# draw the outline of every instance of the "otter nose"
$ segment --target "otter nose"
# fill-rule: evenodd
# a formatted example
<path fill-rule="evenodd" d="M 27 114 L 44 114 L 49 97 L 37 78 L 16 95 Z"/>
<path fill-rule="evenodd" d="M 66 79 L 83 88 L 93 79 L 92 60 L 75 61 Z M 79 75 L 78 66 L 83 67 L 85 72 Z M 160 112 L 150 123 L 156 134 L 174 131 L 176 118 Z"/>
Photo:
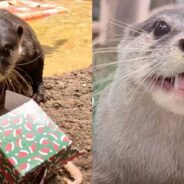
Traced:
<path fill-rule="evenodd" d="M 184 52 L 184 39 L 180 39 L 179 42 L 179 46 L 180 50 Z"/>

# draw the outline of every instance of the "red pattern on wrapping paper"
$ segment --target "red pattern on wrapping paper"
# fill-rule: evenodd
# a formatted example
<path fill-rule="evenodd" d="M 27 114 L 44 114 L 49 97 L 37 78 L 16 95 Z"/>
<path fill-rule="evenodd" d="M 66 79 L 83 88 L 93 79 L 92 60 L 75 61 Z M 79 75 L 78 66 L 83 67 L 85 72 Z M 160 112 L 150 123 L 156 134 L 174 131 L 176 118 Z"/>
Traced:
<path fill-rule="evenodd" d="M 42 157 L 40 155 L 34 156 L 30 159 L 35 160 L 38 158 L 42 160 L 43 161 L 44 160 L 43 157 Z"/>
<path fill-rule="evenodd" d="M 16 164 L 14 160 L 11 158 L 9 158 L 8 161 L 13 165 L 15 165 Z"/>
<path fill-rule="evenodd" d="M 49 148 L 42 148 L 40 151 L 44 153 L 48 153 L 47 154 L 51 151 L 50 150 Z"/>
<path fill-rule="evenodd" d="M 4 170 L 0 169 L 0 173 L 2 173 L 2 174 L 10 183 L 8 184 L 14 184 L 14 180 L 13 180 L 12 176 L 5 172 Z"/>
<path fill-rule="evenodd" d="M 70 140 L 66 135 L 63 139 L 63 142 L 67 142 L 67 144 Z"/>
<path fill-rule="evenodd" d="M 53 132 L 49 132 L 48 134 L 54 137 L 58 140 L 59 136 L 58 138 L 58 135 Z"/>
<path fill-rule="evenodd" d="M 25 126 L 29 129 L 32 130 L 33 126 L 32 123 L 28 122 L 28 124 L 27 122 Z"/>
<path fill-rule="evenodd" d="M 26 135 L 26 138 L 28 138 L 32 139 L 34 136 L 34 134 L 32 133 L 30 133 Z"/>
<path fill-rule="evenodd" d="M 15 124 L 15 125 L 20 122 L 21 119 L 19 118 L 17 118 L 13 120 L 13 124 Z"/>
<path fill-rule="evenodd" d="M 33 153 L 34 152 L 36 151 L 36 144 L 34 142 L 30 147 Z"/>
<path fill-rule="evenodd" d="M 21 151 L 18 153 L 18 157 L 21 158 L 27 157 L 29 154 L 27 152 Z"/>
<path fill-rule="evenodd" d="M 27 168 L 28 164 L 29 163 L 22 163 L 19 167 L 20 170 L 25 170 Z"/>
<path fill-rule="evenodd" d="M 40 127 L 36 130 L 40 133 L 43 133 L 44 131 L 44 127 Z"/>
<path fill-rule="evenodd" d="M 13 148 L 12 143 L 8 143 L 6 146 L 6 151 L 8 152 L 12 151 Z"/>
<path fill-rule="evenodd" d="M 43 140 L 42 144 L 45 145 L 47 145 L 51 142 L 48 140 Z"/>
<path fill-rule="evenodd" d="M 9 136 L 11 134 L 12 130 L 6 130 L 5 132 L 5 136 Z"/>
<path fill-rule="evenodd" d="M 19 142 L 23 139 L 21 138 L 20 138 L 16 140 L 16 145 L 19 149 L 20 147 Z"/>
<path fill-rule="evenodd" d="M 34 150 L 35 149 L 39 152 L 40 148 L 43 153 L 43 155 L 50 152 L 54 151 L 52 144 L 54 140 L 55 144 L 55 149 L 60 149 L 60 143 L 58 143 L 62 140 L 55 141 L 57 137 L 60 138 L 61 136 L 57 130 L 58 130 L 54 123 L 54 129 L 52 130 L 46 129 L 49 127 L 45 127 L 45 132 L 43 135 L 38 137 L 40 139 L 38 140 L 29 140 L 28 144 L 25 144 L 26 137 L 28 134 L 28 137 L 32 138 L 36 138 L 35 134 L 36 132 L 34 131 L 33 135 L 29 134 L 33 132 L 29 132 L 30 127 L 25 127 L 27 121 L 27 125 L 30 121 L 31 120 L 25 119 L 26 115 L 25 114 L 22 118 L 18 119 L 17 120 L 16 128 L 20 129 L 20 127 L 19 123 L 24 122 L 21 126 L 22 126 L 22 130 L 15 130 L 14 128 L 13 133 L 12 137 L 13 136 L 14 136 L 13 141 L 17 142 L 12 147 L 18 149 L 15 145 L 18 145 L 22 148 L 18 151 L 15 151 L 14 155 L 12 156 L 12 160 L 9 160 L 9 164 L 12 165 L 16 166 L 17 172 L 17 176 L 15 173 L 15 179 L 13 174 L 12 176 L 15 180 L 16 176 L 17 178 L 21 176 L 20 173 L 21 169 L 25 171 L 22 173 L 27 173 L 29 176 L 29 169 L 32 167 L 31 162 L 31 158 L 27 161 L 27 155 L 26 151 L 29 151 L 29 154 L 33 152 L 35 155 Z M 34 164 L 38 166 L 42 165 L 44 167 L 49 167 L 50 163 L 51 164 L 48 159 L 47 161 L 41 157 L 40 161 L 39 159 L 35 159 Z M 38 130 L 38 126 L 39 127 L 43 129 L 42 124 L 39 119 L 37 119 L 38 123 L 32 122 L 33 127 L 33 131 L 34 129 Z M 38 146 L 37 145 L 39 142 L 39 140 L 45 145 L 46 148 L 42 149 Z M 25 153 L 19 151 L 25 149 L 23 145 L 26 145 L 28 149 L 25 150 Z M 61 155 L 54 155 L 54 160 L 58 160 L 57 159 L 57 157 L 63 156 Z M 20 134 L 21 132 L 22 136 L 16 138 L 16 134 Z M 53 134 L 52 135 L 52 139 L 51 140 L 51 136 L 48 135 L 48 131 Z M 20 159 L 21 161 L 19 164 L 19 159 L 16 157 L 23 158 L 25 157 L 25 161 L 24 159 Z M 12 119 L 16 117 L 13 116 L 8 118 Z M 64 137 L 66 136 L 62 135 L 62 139 L 66 138 Z M 22 161 L 25 164 L 20 165 Z M 48 122 L 46 118 L 46 126 Z M 37 156 L 33 158 L 39 158 L 39 156 Z M 6 149 L 6 144 L 5 144 L 3 148 L 5 147 Z M 49 147 L 48 145 L 47 145 L 49 142 L 50 141 Z M 53 165 L 55 165 L 55 161 L 53 163 Z M 32 157 L 32 154 L 29 156 L 30 157 Z M 67 141 L 67 138 L 64 140 Z M 22 142 L 22 146 L 21 147 L 21 142 Z M 25 131 L 21 131 L 25 129 Z M 23 139 L 23 143 L 21 140 Z M 35 143 L 35 144 L 32 143 L 36 142 Z M 38 155 L 42 155 L 40 154 L 38 154 Z M 54 133 L 51 132 L 53 131 Z M 58 154 L 58 150 L 57 151 Z"/>
<path fill-rule="evenodd" d="M 53 143 L 52 145 L 53 145 L 54 150 L 58 151 L 59 150 L 59 146 L 57 144 Z"/>
<path fill-rule="evenodd" d="M 16 136 L 23 134 L 22 133 L 22 129 L 17 129 L 15 132 Z"/>
<path fill-rule="evenodd" d="M 5 118 L 2 122 L 3 127 L 4 126 L 8 125 L 9 121 L 6 119 Z"/>

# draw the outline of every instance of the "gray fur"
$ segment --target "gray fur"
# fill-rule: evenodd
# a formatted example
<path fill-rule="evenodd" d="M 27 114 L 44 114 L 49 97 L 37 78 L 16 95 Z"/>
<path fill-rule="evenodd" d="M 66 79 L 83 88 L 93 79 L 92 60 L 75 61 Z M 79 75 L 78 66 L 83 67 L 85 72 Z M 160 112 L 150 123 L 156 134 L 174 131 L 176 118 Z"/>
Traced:
<path fill-rule="evenodd" d="M 131 35 L 131 39 L 127 37 L 127 42 L 123 41 L 119 47 L 119 64 L 113 82 L 103 93 L 100 98 L 94 123 L 93 140 L 94 157 L 93 184 L 184 184 L 184 116 L 176 114 L 167 110 L 154 101 L 152 96 L 152 92 L 147 90 L 150 86 L 146 83 L 142 83 L 145 77 L 152 71 L 156 74 L 160 73 L 166 76 L 174 75 L 180 72 L 184 71 L 184 55 L 179 49 L 177 44 L 179 39 L 184 37 L 184 9 L 164 10 L 137 26 L 145 31 L 137 35 Z M 163 19 L 167 20 L 168 24 L 172 26 L 173 32 L 178 34 L 172 34 L 172 32 L 165 37 L 163 44 L 161 41 L 157 42 L 153 37 L 151 27 L 156 19 Z M 142 52 L 130 49 L 134 47 L 139 48 L 143 50 L 151 48 L 158 49 L 150 53 L 154 58 L 133 61 L 130 59 L 144 57 L 148 51 Z M 145 37 L 147 34 L 150 41 L 145 42 Z M 179 54 L 180 58 L 175 55 Z"/>

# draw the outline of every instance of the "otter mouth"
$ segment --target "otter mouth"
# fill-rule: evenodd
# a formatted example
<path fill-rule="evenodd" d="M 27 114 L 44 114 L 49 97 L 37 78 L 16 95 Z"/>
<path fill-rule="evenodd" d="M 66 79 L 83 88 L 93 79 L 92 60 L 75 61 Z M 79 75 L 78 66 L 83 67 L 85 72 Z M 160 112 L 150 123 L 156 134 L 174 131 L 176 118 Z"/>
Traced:
<path fill-rule="evenodd" d="M 152 79 L 154 86 L 158 88 L 167 92 L 172 92 L 178 95 L 180 95 L 184 96 L 184 72 L 182 73 L 181 73 L 175 76 L 168 77 L 160 76 L 156 78 L 157 77 L 153 77 Z"/>

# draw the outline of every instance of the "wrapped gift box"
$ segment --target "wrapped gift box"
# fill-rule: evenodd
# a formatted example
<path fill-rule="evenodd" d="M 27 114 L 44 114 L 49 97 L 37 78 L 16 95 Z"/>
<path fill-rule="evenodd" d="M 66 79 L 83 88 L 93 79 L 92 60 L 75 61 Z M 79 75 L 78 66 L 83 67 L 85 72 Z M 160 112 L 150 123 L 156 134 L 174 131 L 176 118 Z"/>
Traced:
<path fill-rule="evenodd" d="M 7 91 L 5 101 L 5 108 L 8 112 L 0 116 L 0 183 L 6 184 L 15 184 L 19 183 L 26 184 L 37 184 L 41 182 L 49 173 L 51 169 L 56 167 L 57 164 L 61 165 L 72 159 L 80 153 L 76 149 L 71 149 L 71 141 L 64 133 L 47 115 L 37 104 L 34 100 L 12 92 Z"/>

